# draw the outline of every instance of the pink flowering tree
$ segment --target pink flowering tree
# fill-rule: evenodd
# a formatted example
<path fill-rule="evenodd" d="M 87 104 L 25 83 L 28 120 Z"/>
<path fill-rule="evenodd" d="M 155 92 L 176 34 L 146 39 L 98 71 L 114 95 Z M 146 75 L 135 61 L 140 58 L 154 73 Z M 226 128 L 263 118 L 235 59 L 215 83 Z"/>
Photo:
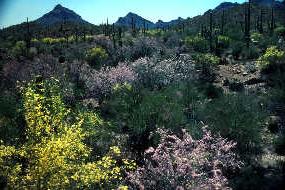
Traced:
<path fill-rule="evenodd" d="M 228 186 L 228 181 L 224 174 L 225 169 L 237 169 L 243 164 L 236 159 L 237 157 L 233 151 L 236 143 L 232 142 L 220 137 L 214 137 L 205 127 L 203 130 L 203 137 L 199 140 L 194 140 L 185 130 L 180 139 L 178 136 L 170 134 L 169 131 L 159 129 L 158 132 L 161 138 L 159 145 L 155 148 L 151 147 L 145 151 L 145 156 L 144 165 L 140 167 L 134 172 L 128 174 L 127 183 L 131 189 L 230 189 Z"/>

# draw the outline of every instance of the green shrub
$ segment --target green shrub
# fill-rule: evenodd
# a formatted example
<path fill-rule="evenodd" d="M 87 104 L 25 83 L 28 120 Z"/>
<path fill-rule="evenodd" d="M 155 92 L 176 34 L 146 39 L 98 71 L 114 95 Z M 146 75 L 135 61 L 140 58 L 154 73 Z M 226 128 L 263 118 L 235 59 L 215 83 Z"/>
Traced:
<path fill-rule="evenodd" d="M 267 68 L 271 65 L 275 64 L 279 64 L 283 62 L 285 59 L 285 52 L 280 50 L 275 46 L 274 46 L 267 48 L 267 49 L 264 55 L 261 56 L 258 60 L 260 65 L 262 69 L 266 69 Z"/>
<path fill-rule="evenodd" d="M 206 54 L 195 54 L 193 57 L 194 61 L 196 61 L 196 68 L 200 70 L 201 70 L 201 72 L 200 79 L 206 82 L 212 82 L 215 80 L 216 76 L 215 71 L 215 67 L 219 64 L 220 60 L 217 56 L 208 53 Z"/>
<path fill-rule="evenodd" d="M 232 53 L 235 59 L 238 59 L 240 57 L 240 53 L 241 54 L 244 47 L 244 43 L 239 41 L 235 41 L 237 42 L 233 42 L 231 45 L 232 51 Z"/>
<path fill-rule="evenodd" d="M 262 34 L 255 32 L 256 33 L 252 33 L 251 36 L 251 41 L 254 43 L 258 43 L 262 41 L 264 37 Z"/>
<path fill-rule="evenodd" d="M 219 35 L 218 38 L 217 36 L 218 44 L 219 48 L 225 49 L 229 47 L 231 40 L 228 36 Z"/>
<path fill-rule="evenodd" d="M 213 65 L 215 66 L 219 64 L 220 60 L 220 58 L 212 54 L 208 53 L 204 54 L 195 54 L 193 57 L 193 58 L 196 62 L 197 63 L 202 65 L 205 64 L 209 65 Z"/>
<path fill-rule="evenodd" d="M 170 128 L 175 131 L 179 131 L 180 127 L 184 125 L 186 121 L 186 116 L 184 113 L 183 97 L 182 92 L 176 88 L 170 87 L 161 91 L 150 91 L 146 89 L 141 91 L 139 91 L 127 84 L 123 85 L 116 85 L 113 95 L 106 108 L 110 114 L 110 118 L 112 118 L 121 132 L 129 134 L 129 145 L 137 152 L 142 155 L 145 149 L 153 145 L 153 141 L 149 138 L 151 133 L 155 131 L 158 127 L 163 128 Z"/>
<path fill-rule="evenodd" d="M 22 56 L 26 55 L 27 52 L 26 43 L 25 41 L 17 41 L 15 45 L 12 50 L 12 52 L 15 57 Z"/>
<path fill-rule="evenodd" d="M 51 44 L 62 43 L 66 41 L 66 39 L 64 38 L 53 38 L 47 37 L 45 38 L 44 38 L 41 40 L 43 43 L 51 45 Z"/>
<path fill-rule="evenodd" d="M 283 26 L 279 26 L 281 27 L 277 27 L 274 31 L 276 35 L 283 37 L 285 37 L 285 27 Z"/>
<path fill-rule="evenodd" d="M 186 37 L 185 39 L 185 43 L 187 47 L 192 49 L 198 52 L 207 52 L 208 48 L 208 41 L 204 38 L 199 36 L 196 36 L 192 37 Z"/>
<path fill-rule="evenodd" d="M 204 106 L 200 106 L 199 114 L 201 119 L 207 124 L 208 124 L 211 130 L 216 133 L 220 133 L 222 137 L 228 138 L 237 142 L 237 148 L 240 154 L 246 157 L 259 152 L 260 145 L 261 139 L 260 133 L 262 128 L 261 127 L 265 113 L 261 108 L 258 100 L 256 97 L 239 94 L 234 95 L 227 95 L 217 99 L 205 104 Z"/>
<path fill-rule="evenodd" d="M 259 58 L 260 55 L 259 50 L 258 48 L 254 46 L 250 46 L 249 48 L 245 47 L 243 48 L 241 53 L 242 57 L 242 58 L 247 59 L 255 59 Z"/>
<path fill-rule="evenodd" d="M 106 50 L 101 47 L 94 47 L 96 48 L 89 49 L 86 53 L 86 58 L 89 64 L 93 67 L 97 69 L 101 68 L 102 65 L 104 61 L 106 61 L 108 57 L 108 55 L 106 51 Z"/>

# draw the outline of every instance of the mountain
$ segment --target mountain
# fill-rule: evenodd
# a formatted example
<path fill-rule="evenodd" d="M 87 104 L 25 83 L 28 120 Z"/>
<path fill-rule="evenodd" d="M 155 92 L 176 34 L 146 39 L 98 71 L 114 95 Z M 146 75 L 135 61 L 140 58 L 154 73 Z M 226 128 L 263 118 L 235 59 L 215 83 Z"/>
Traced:
<path fill-rule="evenodd" d="M 143 28 L 145 23 L 146 27 L 151 28 L 149 29 L 156 28 L 162 28 L 175 25 L 180 23 L 185 20 L 184 19 L 180 17 L 178 19 L 172 20 L 168 22 L 165 22 L 161 20 L 158 20 L 158 22 L 154 23 L 134 13 L 129 12 L 125 17 L 120 17 L 116 23 L 114 24 L 118 26 L 131 27 L 132 23 L 132 19 L 136 24 L 136 27 Z"/>
<path fill-rule="evenodd" d="M 272 4 L 272 0 L 252 0 L 252 3 L 255 3 L 259 5 L 266 6 L 271 6 Z M 277 0 L 275 1 L 275 5 L 277 5 L 277 6 L 281 4 L 281 1 L 277 1 Z"/>
<path fill-rule="evenodd" d="M 114 24 L 118 26 L 131 27 L 132 25 L 132 19 L 134 23 L 135 21 L 136 27 L 142 28 L 143 26 L 144 28 L 144 23 L 146 27 L 150 28 L 154 28 L 155 26 L 156 25 L 152 22 L 148 20 L 147 20 L 140 16 L 134 13 L 131 12 L 129 13 L 124 17 L 120 17 L 116 23 Z"/>
<path fill-rule="evenodd" d="M 224 2 L 222 3 L 213 10 L 217 11 L 221 11 L 230 9 L 239 5 L 238 3 Z"/>
<path fill-rule="evenodd" d="M 170 26 L 177 25 L 183 22 L 184 21 L 186 20 L 180 17 L 177 18 L 179 19 L 172 20 L 168 22 L 164 22 L 161 20 L 159 20 L 159 21 L 155 23 L 155 27 L 158 28 L 162 28 Z"/>
<path fill-rule="evenodd" d="M 54 9 L 48 13 L 44 15 L 40 18 L 35 21 L 36 22 L 42 25 L 51 25 L 62 22 L 69 22 L 76 23 L 80 24 L 83 23 L 87 24 L 88 22 L 82 19 L 81 16 L 80 16 L 73 11 L 58 4 L 59 5 L 56 5 Z"/>

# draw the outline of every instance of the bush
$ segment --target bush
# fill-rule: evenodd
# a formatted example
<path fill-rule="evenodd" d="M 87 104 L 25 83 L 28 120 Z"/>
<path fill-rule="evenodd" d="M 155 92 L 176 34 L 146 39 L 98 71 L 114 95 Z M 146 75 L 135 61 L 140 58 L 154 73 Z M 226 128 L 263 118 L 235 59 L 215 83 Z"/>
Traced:
<path fill-rule="evenodd" d="M 219 57 L 216 56 L 208 53 L 206 54 L 197 54 L 193 56 L 194 61 L 196 61 L 196 68 L 200 70 L 201 70 L 200 79 L 203 81 L 208 82 L 212 82 L 215 80 L 216 76 L 214 69 L 218 65 L 220 61 Z"/>
<path fill-rule="evenodd" d="M 183 126 L 186 122 L 186 116 L 184 113 L 183 97 L 182 92 L 176 88 L 172 88 L 170 87 L 162 91 L 153 91 L 145 90 L 141 91 L 128 85 L 120 85 L 115 88 L 114 93 L 105 110 L 108 110 L 110 118 L 114 119 L 121 132 L 129 134 L 129 146 L 138 154 L 138 158 L 140 159 L 145 149 L 152 145 L 153 142 L 149 135 L 159 127 L 171 128 L 175 130 L 179 130 L 179 128 L 172 128 L 172 126 Z"/>
<path fill-rule="evenodd" d="M 100 47 L 96 47 L 96 48 L 89 49 L 86 53 L 86 58 L 89 64 L 93 67 L 97 69 L 100 69 L 104 61 L 106 61 L 108 57 L 108 55 L 105 49 L 104 49 Z"/>
<path fill-rule="evenodd" d="M 193 61 L 190 56 L 181 56 L 178 58 L 172 58 L 161 61 L 154 58 L 143 58 L 136 61 L 131 64 L 131 66 L 138 75 L 139 81 L 144 87 L 154 89 L 159 89 L 164 87 L 170 84 L 177 83 L 181 81 L 187 81 L 196 78 L 196 74 L 195 69 L 193 65 Z"/>
<path fill-rule="evenodd" d="M 285 27 L 283 26 L 279 27 L 278 27 L 273 31 L 277 34 L 276 35 L 283 37 L 285 37 Z"/>
<path fill-rule="evenodd" d="M 194 36 L 196 37 L 187 37 L 185 38 L 185 42 L 186 46 L 198 52 L 207 52 L 208 48 L 208 42 L 205 38 L 198 36 Z"/>
<path fill-rule="evenodd" d="M 83 118 L 76 117 L 72 117 L 71 110 L 67 108 L 62 102 L 58 83 L 55 79 L 50 81 L 42 81 L 30 83 L 23 90 L 23 106 L 26 125 L 23 142 L 19 142 L 13 146 L 4 144 L 2 140 L 0 142 L 0 175 L 6 179 L 8 189 L 35 189 L 39 188 L 46 189 L 70 189 L 74 188 L 81 189 L 96 189 L 100 188 L 111 189 L 115 188 L 118 184 L 118 179 L 121 179 L 123 170 L 133 168 L 135 164 L 131 161 L 119 159 L 121 154 L 119 147 L 110 147 L 110 153 L 100 159 L 91 157 L 92 149 L 87 146 L 84 141 L 89 134 L 82 126 L 84 122 Z M 96 116 L 92 119 L 98 120 Z"/>
<path fill-rule="evenodd" d="M 251 36 L 251 40 L 252 42 L 257 44 L 261 42 L 263 40 L 264 36 L 262 34 L 255 32 L 256 33 L 252 33 Z"/>
<path fill-rule="evenodd" d="M 48 37 L 44 38 L 41 40 L 43 43 L 51 45 L 54 44 L 66 42 L 66 39 L 64 38 L 53 38 Z"/>
<path fill-rule="evenodd" d="M 154 54 L 153 53 L 157 52 L 160 46 L 156 41 L 154 38 L 148 37 L 141 37 L 135 39 L 129 43 L 129 46 L 124 46 L 123 48 L 123 52 L 126 60 L 130 61 L 134 61 L 140 58 L 145 57 L 150 57 Z"/>
<path fill-rule="evenodd" d="M 15 57 L 22 56 L 26 55 L 27 52 L 26 43 L 25 41 L 17 41 L 15 45 L 12 49 L 12 52 Z"/>
<path fill-rule="evenodd" d="M 219 35 L 217 39 L 218 39 L 218 44 L 219 48 L 225 49 L 229 47 L 231 40 L 228 36 L 225 36 Z"/>
<path fill-rule="evenodd" d="M 260 65 L 262 69 L 266 69 L 269 68 L 270 65 L 273 66 L 277 64 L 282 64 L 285 59 L 285 52 L 280 50 L 275 46 L 274 46 L 267 48 L 267 49 L 264 55 L 261 56 L 258 60 Z"/>
<path fill-rule="evenodd" d="M 235 59 L 239 59 L 240 55 L 241 54 L 244 47 L 244 43 L 243 42 L 235 41 L 237 42 L 233 42 L 231 45 L 232 51 L 232 53 Z"/>
<path fill-rule="evenodd" d="M 228 189 L 228 181 L 225 174 L 225 170 L 236 170 L 243 164 L 237 160 L 234 152 L 233 151 L 236 144 L 220 137 L 215 137 L 208 131 L 204 129 L 203 138 L 199 140 L 194 140 L 185 130 L 180 137 L 165 130 L 159 129 L 158 133 L 161 139 L 157 147 L 156 148 L 150 147 L 145 153 L 144 165 L 135 171 L 129 173 L 126 181 L 131 189 L 164 189 L 168 190 L 177 189 Z"/>
<path fill-rule="evenodd" d="M 260 55 L 259 50 L 258 48 L 254 46 L 250 46 L 249 48 L 245 47 L 243 48 L 241 54 L 244 59 L 257 59 Z"/>
<path fill-rule="evenodd" d="M 259 152 L 261 138 L 260 134 L 261 130 L 261 126 L 264 120 L 265 112 L 260 106 L 258 99 L 256 97 L 248 96 L 240 94 L 234 95 L 228 95 L 214 100 L 210 102 L 205 104 L 204 106 L 200 106 L 200 110 L 198 110 L 200 118 L 206 123 L 209 124 L 211 130 L 216 133 L 221 134 L 221 136 L 237 142 L 237 148 L 239 153 L 246 157 Z"/>

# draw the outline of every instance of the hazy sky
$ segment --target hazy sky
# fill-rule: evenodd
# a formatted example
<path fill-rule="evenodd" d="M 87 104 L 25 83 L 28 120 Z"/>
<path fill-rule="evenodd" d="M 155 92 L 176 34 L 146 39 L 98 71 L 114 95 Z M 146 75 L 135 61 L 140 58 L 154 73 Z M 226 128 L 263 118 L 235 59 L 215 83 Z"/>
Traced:
<path fill-rule="evenodd" d="M 179 16 L 184 18 L 191 17 L 204 13 L 207 10 L 215 7 L 225 0 L 0 0 L 0 27 L 5 27 L 24 22 L 27 16 L 30 20 L 34 20 L 53 9 L 55 5 L 60 4 L 63 6 L 73 10 L 81 16 L 87 21 L 94 24 L 99 24 L 108 17 L 110 22 L 115 22 L 120 16 L 124 16 L 129 12 L 134 12 L 145 18 L 155 22 L 160 19 L 164 21 L 167 21 L 178 18 Z M 232 2 L 245 2 L 245 0 L 226 0 Z"/>

